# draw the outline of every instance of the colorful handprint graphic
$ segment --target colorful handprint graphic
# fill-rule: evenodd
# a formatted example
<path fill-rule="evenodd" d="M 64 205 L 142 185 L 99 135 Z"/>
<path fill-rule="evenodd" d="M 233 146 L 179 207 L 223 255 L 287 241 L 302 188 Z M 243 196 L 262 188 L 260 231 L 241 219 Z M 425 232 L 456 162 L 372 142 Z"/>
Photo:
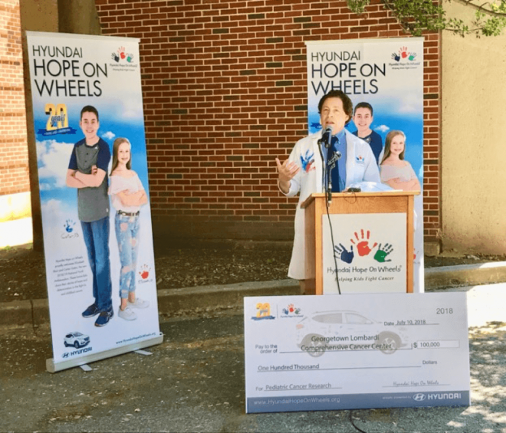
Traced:
<path fill-rule="evenodd" d="M 369 248 L 370 231 L 368 229 L 365 235 L 364 234 L 364 229 L 361 229 L 360 232 L 361 233 L 361 237 L 359 237 L 357 232 L 354 233 L 357 242 L 357 244 L 353 238 L 349 240 L 355 245 L 357 245 L 357 249 L 359 256 L 367 256 L 377 244 L 376 241 L 371 248 L 370 246 Z"/>
<path fill-rule="evenodd" d="M 391 261 L 391 259 L 386 259 L 387 256 L 393 251 L 393 247 L 391 244 L 387 243 L 382 250 L 381 244 L 379 244 L 377 252 L 375 254 L 374 258 L 377 262 L 382 263 Z"/>
<path fill-rule="evenodd" d="M 145 280 L 149 277 L 149 276 L 151 269 L 148 265 L 144 264 L 140 269 L 140 270 L 138 273 L 144 281 Z"/>
<path fill-rule="evenodd" d="M 133 62 L 134 56 L 132 53 L 127 53 L 125 47 L 124 48 L 123 46 L 118 48 L 117 52 L 112 53 L 111 57 L 114 61 L 118 62 L 121 60 L 125 60 L 129 63 Z"/>
<path fill-rule="evenodd" d="M 73 221 L 68 219 L 64 225 L 65 230 L 69 233 L 71 233 L 73 230 L 73 226 L 74 228 L 75 222 Z"/>
<path fill-rule="evenodd" d="M 122 60 L 126 58 L 126 56 L 125 47 L 121 47 L 118 49 L 118 53 L 119 55 Z"/>
<path fill-rule="evenodd" d="M 294 306 L 294 304 L 289 304 L 287 308 L 283 308 L 282 311 L 285 315 L 294 314 L 299 314 L 300 312 L 300 308 Z"/>
<path fill-rule="evenodd" d="M 338 244 L 340 245 L 334 247 L 334 256 L 339 259 L 346 263 L 351 264 L 354 258 L 353 245 L 350 246 L 350 251 L 347 251 L 345 247 L 344 247 L 342 243 Z"/>
<path fill-rule="evenodd" d="M 300 156 L 300 157 L 302 168 L 306 173 L 310 171 L 312 169 L 314 169 L 313 162 L 314 164 L 314 152 L 312 152 L 308 149 L 305 154 Z"/>

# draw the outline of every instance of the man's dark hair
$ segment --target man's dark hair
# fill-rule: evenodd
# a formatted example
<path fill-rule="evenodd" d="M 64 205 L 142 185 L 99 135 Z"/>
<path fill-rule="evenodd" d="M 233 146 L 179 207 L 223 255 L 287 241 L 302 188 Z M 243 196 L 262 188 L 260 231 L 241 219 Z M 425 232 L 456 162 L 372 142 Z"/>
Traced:
<path fill-rule="evenodd" d="M 326 99 L 331 98 L 340 98 L 343 104 L 343 108 L 346 114 L 349 118 L 346 124 L 350 121 L 353 115 L 353 105 L 351 100 L 345 93 L 340 90 L 332 90 L 321 98 L 318 105 L 318 112 L 321 113 L 321 110 Z"/>
<path fill-rule="evenodd" d="M 354 114 L 356 114 L 356 110 L 359 108 L 366 108 L 370 110 L 371 116 L 373 116 L 373 108 L 370 103 L 365 102 L 361 102 L 357 104 L 354 109 Z"/>
<path fill-rule="evenodd" d="M 90 105 L 86 105 L 88 106 L 83 107 L 81 111 L 80 118 L 81 119 L 82 119 L 83 113 L 88 112 L 94 113 L 96 115 L 97 121 L 98 123 L 99 119 L 99 115 L 98 112 L 96 108 Z"/>

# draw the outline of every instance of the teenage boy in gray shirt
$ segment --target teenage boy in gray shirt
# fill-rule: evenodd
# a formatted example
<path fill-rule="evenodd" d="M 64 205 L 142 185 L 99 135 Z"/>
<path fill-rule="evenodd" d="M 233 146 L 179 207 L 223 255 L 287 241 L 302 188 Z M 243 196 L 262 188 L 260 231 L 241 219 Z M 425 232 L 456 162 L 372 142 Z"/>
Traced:
<path fill-rule="evenodd" d="M 93 277 L 93 296 L 96 300 L 81 315 L 86 318 L 98 316 L 95 322 L 95 326 L 101 327 L 106 325 L 113 316 L 112 299 L 112 289 L 110 273 L 109 244 L 109 213 L 108 182 L 107 170 L 111 156 L 108 144 L 97 135 L 99 127 L 99 114 L 94 106 L 85 106 L 81 111 L 80 125 L 85 137 L 74 145 L 67 172 L 66 183 L 68 187 L 77 188 L 78 206 L 78 216 L 82 226 L 83 236 L 87 249 L 89 262 Z"/>

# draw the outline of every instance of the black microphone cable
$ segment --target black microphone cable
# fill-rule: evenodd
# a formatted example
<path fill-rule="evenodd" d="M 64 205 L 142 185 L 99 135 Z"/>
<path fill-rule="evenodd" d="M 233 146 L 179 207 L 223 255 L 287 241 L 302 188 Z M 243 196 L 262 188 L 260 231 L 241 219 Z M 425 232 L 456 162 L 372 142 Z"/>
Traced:
<path fill-rule="evenodd" d="M 333 228 L 332 223 L 330 218 L 329 207 L 329 202 L 330 201 L 326 200 L 326 204 L 327 216 L 328 219 L 331 238 L 332 249 L 332 253 L 334 261 L 335 269 L 335 273 L 336 281 L 338 292 L 341 296 L 341 291 L 339 281 L 338 267 L 337 260 L 335 252 L 335 245 L 333 233 Z M 331 173 L 329 171 L 329 179 Z"/>

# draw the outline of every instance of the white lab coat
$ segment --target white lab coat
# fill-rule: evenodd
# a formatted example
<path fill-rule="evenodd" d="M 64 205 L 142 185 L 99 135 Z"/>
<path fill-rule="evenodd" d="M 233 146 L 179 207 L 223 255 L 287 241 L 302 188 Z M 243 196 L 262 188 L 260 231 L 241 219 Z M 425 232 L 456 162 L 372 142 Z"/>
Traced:
<path fill-rule="evenodd" d="M 294 162 L 302 168 L 291 181 L 290 188 L 286 196 L 292 197 L 299 193 L 299 197 L 295 217 L 295 234 L 291 260 L 288 273 L 288 277 L 300 280 L 305 279 L 305 235 L 304 210 L 299 206 L 313 193 L 322 191 L 322 162 L 317 141 L 322 137 L 322 130 L 300 140 L 296 143 L 288 159 Z M 346 176 L 346 187 L 354 183 L 365 181 L 380 182 L 379 170 L 373 153 L 368 143 L 345 130 L 347 147 Z M 308 163 L 313 158 L 313 164 Z"/>

